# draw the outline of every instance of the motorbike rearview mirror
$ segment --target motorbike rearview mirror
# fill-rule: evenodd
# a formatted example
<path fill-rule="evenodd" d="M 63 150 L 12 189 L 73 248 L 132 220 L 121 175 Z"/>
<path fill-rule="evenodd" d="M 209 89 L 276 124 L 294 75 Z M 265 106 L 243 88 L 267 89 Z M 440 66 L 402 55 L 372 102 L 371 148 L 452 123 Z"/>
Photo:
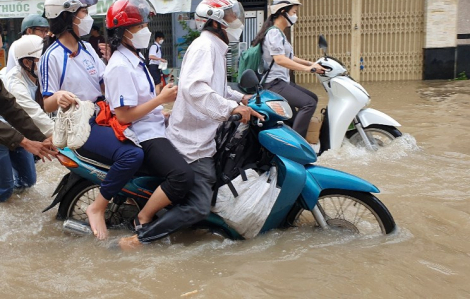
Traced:
<path fill-rule="evenodd" d="M 240 87 L 244 88 L 245 89 L 249 89 L 256 88 L 257 97 L 256 98 L 256 103 L 259 104 L 261 103 L 260 99 L 259 90 L 259 82 L 260 84 L 258 77 L 255 72 L 251 69 L 246 69 L 243 73 L 240 79 L 240 84 L 239 82 Z"/>
<path fill-rule="evenodd" d="M 326 40 L 324 36 L 322 35 L 320 35 L 318 41 L 319 48 L 322 49 L 326 57 L 328 45 Z"/>

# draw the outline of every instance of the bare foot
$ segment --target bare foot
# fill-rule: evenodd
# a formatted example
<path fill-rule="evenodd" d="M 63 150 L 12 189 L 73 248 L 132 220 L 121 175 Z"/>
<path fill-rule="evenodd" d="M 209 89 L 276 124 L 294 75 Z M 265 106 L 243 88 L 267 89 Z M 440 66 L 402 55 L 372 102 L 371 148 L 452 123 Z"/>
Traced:
<path fill-rule="evenodd" d="M 105 221 L 104 216 L 104 212 L 105 210 L 100 209 L 95 205 L 96 201 L 95 202 L 88 206 L 86 210 L 86 213 L 92 230 L 97 239 L 102 240 L 106 239 L 108 236 L 108 232 Z"/>
<path fill-rule="evenodd" d="M 143 245 L 138 239 L 137 235 L 134 235 L 130 237 L 121 238 L 119 242 L 119 245 L 122 250 L 126 251 L 130 251 L 135 250 L 139 248 Z"/>

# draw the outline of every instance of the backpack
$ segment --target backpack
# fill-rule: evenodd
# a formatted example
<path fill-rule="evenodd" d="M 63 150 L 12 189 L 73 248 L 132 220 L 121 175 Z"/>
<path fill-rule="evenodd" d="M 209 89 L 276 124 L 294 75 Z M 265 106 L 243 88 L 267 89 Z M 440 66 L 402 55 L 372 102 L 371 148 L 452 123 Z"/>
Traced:
<path fill-rule="evenodd" d="M 261 159 L 261 146 L 257 139 L 257 134 L 249 124 L 245 124 L 238 121 L 226 121 L 219 126 L 215 138 L 217 151 L 214 157 L 216 172 L 216 181 L 212 201 L 212 206 L 215 205 L 219 187 L 227 184 L 234 196 L 237 198 L 238 194 L 231 181 L 241 174 L 243 181 L 247 180 L 245 170 L 250 169 L 260 169 L 259 163 Z"/>
<path fill-rule="evenodd" d="M 262 46 L 263 43 L 258 43 L 257 45 L 249 48 L 240 55 L 238 67 L 238 75 L 237 80 L 238 84 L 244 71 L 248 69 L 252 69 L 259 76 L 261 81 L 261 76 L 264 75 L 261 84 L 263 84 L 267 77 L 274 63 L 274 59 L 271 63 L 268 69 L 263 72 L 260 71 L 264 69 L 264 61 L 262 57 L 263 53 Z M 266 30 L 265 35 L 272 29 L 276 29 L 281 30 L 274 26 L 272 26 Z M 285 39 L 283 37 L 283 44 L 285 43 Z"/>

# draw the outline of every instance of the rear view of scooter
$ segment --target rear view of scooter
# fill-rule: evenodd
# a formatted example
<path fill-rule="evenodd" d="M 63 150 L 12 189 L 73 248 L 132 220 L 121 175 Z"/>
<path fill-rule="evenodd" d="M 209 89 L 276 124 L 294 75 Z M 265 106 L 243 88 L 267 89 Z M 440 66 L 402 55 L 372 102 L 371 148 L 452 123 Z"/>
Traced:
<path fill-rule="evenodd" d="M 324 112 L 322 125 L 320 131 L 320 149 L 319 154 L 329 149 L 337 149 L 341 147 L 344 138 L 349 139 L 350 143 L 359 147 L 365 147 L 370 150 L 374 151 L 389 144 L 396 138 L 402 135 L 396 127 L 401 126 L 398 122 L 386 114 L 377 110 L 367 107 L 370 103 L 370 97 L 364 87 L 349 76 L 345 67 L 341 62 L 334 58 L 327 56 L 327 43 L 322 34 L 319 38 L 319 47 L 324 51 L 324 57 L 320 58 L 317 63 L 323 66 L 327 71 L 323 74 L 317 74 L 319 80 L 322 84 L 328 95 L 328 104 Z"/>

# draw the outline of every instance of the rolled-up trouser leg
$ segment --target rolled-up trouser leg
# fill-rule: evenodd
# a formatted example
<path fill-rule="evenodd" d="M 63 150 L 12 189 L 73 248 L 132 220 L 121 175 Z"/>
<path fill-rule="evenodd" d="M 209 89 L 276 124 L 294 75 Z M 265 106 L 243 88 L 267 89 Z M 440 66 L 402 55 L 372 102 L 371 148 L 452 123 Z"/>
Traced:
<path fill-rule="evenodd" d="M 137 231 L 139 241 L 143 243 L 147 243 L 164 237 L 182 228 L 185 228 L 204 219 L 209 215 L 211 206 L 211 200 L 213 191 L 212 189 L 216 181 L 215 168 L 213 158 L 204 158 L 191 163 L 190 165 L 194 172 L 194 185 L 187 195 L 187 199 L 184 203 L 175 206 L 160 218 L 144 226 Z"/>

